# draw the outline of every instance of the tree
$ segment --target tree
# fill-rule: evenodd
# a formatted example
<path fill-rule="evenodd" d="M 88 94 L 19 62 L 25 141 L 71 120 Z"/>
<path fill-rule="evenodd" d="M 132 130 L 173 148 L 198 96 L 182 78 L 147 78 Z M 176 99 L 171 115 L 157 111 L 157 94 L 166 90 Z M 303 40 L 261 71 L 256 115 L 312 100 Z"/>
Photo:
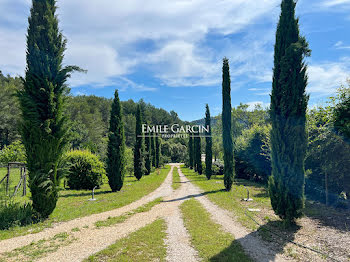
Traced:
<path fill-rule="evenodd" d="M 136 119 L 136 130 L 135 132 L 136 136 L 136 140 L 134 148 L 134 176 L 139 180 L 141 179 L 144 171 L 144 160 L 143 156 L 144 146 L 144 140 L 142 132 L 142 119 L 141 106 L 139 105 L 137 106 Z"/>
<path fill-rule="evenodd" d="M 27 42 L 26 69 L 23 90 L 18 92 L 20 107 L 22 112 L 21 133 L 27 156 L 27 165 L 29 173 L 29 184 L 34 208 L 43 218 L 47 218 L 55 209 L 58 198 L 58 189 L 61 173 L 59 169 L 59 164 L 68 142 L 68 129 L 67 120 L 63 113 L 65 102 L 65 95 L 68 91 L 65 83 L 71 72 L 80 69 L 73 66 L 63 67 L 62 62 L 66 45 L 66 41 L 59 29 L 56 13 L 56 0 L 33 0 L 29 19 L 29 25 L 27 35 Z"/>
<path fill-rule="evenodd" d="M 350 79 L 346 82 L 348 82 L 349 87 L 346 87 L 342 86 L 338 91 L 338 93 L 337 98 L 338 102 L 333 109 L 334 117 L 334 126 L 337 133 L 343 136 L 348 141 L 350 141 Z"/>
<path fill-rule="evenodd" d="M 307 144 L 306 121 L 306 112 L 308 101 L 308 95 L 306 95 L 307 77 L 306 73 L 307 67 L 303 61 L 304 57 L 311 54 L 306 40 L 299 35 L 299 30 L 298 19 L 295 18 L 295 9 L 296 3 L 292 0 L 282 0 L 281 9 L 282 9 L 279 22 L 277 27 L 275 49 L 273 78 L 270 113 L 272 126 L 271 135 L 271 150 L 272 172 L 269 181 L 269 190 L 272 206 L 276 214 L 288 223 L 292 222 L 296 218 L 300 217 L 302 209 L 304 205 L 304 193 L 305 175 L 304 164 L 306 153 Z"/>
<path fill-rule="evenodd" d="M 224 155 L 224 184 L 227 191 L 230 191 L 231 189 L 234 177 L 234 162 L 233 147 L 231 123 L 231 114 L 232 110 L 231 103 L 231 84 L 229 68 L 229 62 L 227 58 L 223 58 L 223 70 L 222 93 L 223 100 L 222 123 L 223 141 Z"/>
<path fill-rule="evenodd" d="M 146 137 L 145 138 L 145 161 L 146 175 L 149 175 L 151 173 L 152 165 L 152 158 L 151 153 L 152 155 L 151 146 L 151 138 L 152 137 L 148 136 Z"/>
<path fill-rule="evenodd" d="M 191 132 L 189 135 L 188 149 L 189 157 L 189 168 L 193 169 L 194 164 L 193 145 L 193 138 Z"/>
<path fill-rule="evenodd" d="M 206 151 L 205 166 L 206 171 L 205 169 L 207 179 L 210 180 L 212 173 L 212 146 L 211 127 L 211 121 L 210 112 L 208 104 L 206 105 L 206 109 L 205 126 L 210 129 L 209 130 L 208 132 L 205 132 L 206 138 L 206 148 L 205 153 Z"/>
<path fill-rule="evenodd" d="M 156 147 L 155 142 L 156 138 L 153 136 L 151 136 L 151 150 L 152 162 L 152 166 L 155 167 L 156 167 Z"/>
<path fill-rule="evenodd" d="M 156 139 L 156 168 L 159 168 L 160 166 L 160 161 L 161 147 L 160 149 L 161 145 L 160 139 L 157 135 L 155 141 Z"/>
<path fill-rule="evenodd" d="M 195 171 L 199 173 L 200 174 L 202 174 L 203 169 L 202 171 L 201 153 L 201 139 L 199 135 L 194 137 L 194 161 Z"/>
<path fill-rule="evenodd" d="M 124 131 L 123 116 L 121 104 L 119 99 L 118 90 L 116 90 L 111 110 L 110 124 L 109 131 L 109 138 L 107 152 L 107 174 L 110 186 L 113 192 L 120 191 L 123 185 L 125 174 L 125 138 Z"/>

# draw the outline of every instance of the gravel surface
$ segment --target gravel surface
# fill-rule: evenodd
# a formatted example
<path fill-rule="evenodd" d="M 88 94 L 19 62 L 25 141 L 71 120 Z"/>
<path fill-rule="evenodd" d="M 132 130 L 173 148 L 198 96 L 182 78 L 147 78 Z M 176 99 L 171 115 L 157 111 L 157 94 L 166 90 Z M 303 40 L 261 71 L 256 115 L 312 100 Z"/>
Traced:
<path fill-rule="evenodd" d="M 69 245 L 61 247 L 56 251 L 37 261 L 53 261 L 68 262 L 81 261 L 93 254 L 106 248 L 120 239 L 160 218 L 164 218 L 167 222 L 167 237 L 165 240 L 167 247 L 167 261 L 188 262 L 200 260 L 197 253 L 190 244 L 190 238 L 184 225 L 179 207 L 182 202 L 192 197 L 198 199 L 211 215 L 214 221 L 222 226 L 224 230 L 234 235 L 236 239 L 240 242 L 247 253 L 257 261 L 285 261 L 281 256 L 273 253 L 256 235 L 249 232 L 242 226 L 226 211 L 213 204 L 201 193 L 200 189 L 190 183 L 190 181 L 179 171 L 182 186 L 174 192 L 171 187 L 173 169 L 180 166 L 177 164 L 171 164 L 172 168 L 164 182 L 156 191 L 131 204 L 118 209 L 62 223 L 37 234 L 33 234 L 0 241 L 0 253 L 12 250 L 42 239 L 47 239 L 59 233 L 66 232 L 74 237 L 75 241 Z M 153 207 L 150 211 L 136 214 L 132 216 L 124 222 L 107 227 L 98 229 L 93 225 L 97 221 L 106 219 L 111 216 L 119 216 L 151 201 L 159 197 L 163 197 L 164 201 Z M 77 227 L 81 230 L 77 232 L 72 232 L 71 230 Z"/>

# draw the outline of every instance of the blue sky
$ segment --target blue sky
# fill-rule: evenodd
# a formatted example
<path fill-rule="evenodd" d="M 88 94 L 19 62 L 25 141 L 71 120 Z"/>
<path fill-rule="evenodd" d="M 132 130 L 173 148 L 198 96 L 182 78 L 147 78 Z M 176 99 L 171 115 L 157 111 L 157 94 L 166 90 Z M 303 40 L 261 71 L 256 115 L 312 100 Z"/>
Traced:
<path fill-rule="evenodd" d="M 142 98 L 146 101 L 170 111 L 175 110 L 183 120 L 191 120 L 203 118 L 206 102 L 210 107 L 213 116 L 221 112 L 221 73 L 222 59 L 225 55 L 230 59 L 232 90 L 232 105 L 235 106 L 242 102 L 252 106 L 257 103 L 268 106 L 270 98 L 275 31 L 280 11 L 280 0 L 101 0 L 97 1 L 75 0 L 58 0 L 60 26 L 68 41 L 65 63 L 77 65 L 88 70 L 88 74 L 75 74 L 70 82 L 73 94 L 91 94 L 111 98 L 116 88 L 120 90 L 120 96 L 122 100 Z M 300 19 L 301 33 L 306 36 L 312 50 L 312 56 L 307 59 L 309 79 L 308 91 L 311 95 L 310 106 L 323 103 L 350 75 L 350 0 L 298 0 L 297 13 Z M 4 74 L 23 75 L 25 66 L 25 36 L 30 6 L 30 0 L 0 0 L 0 69 Z"/>

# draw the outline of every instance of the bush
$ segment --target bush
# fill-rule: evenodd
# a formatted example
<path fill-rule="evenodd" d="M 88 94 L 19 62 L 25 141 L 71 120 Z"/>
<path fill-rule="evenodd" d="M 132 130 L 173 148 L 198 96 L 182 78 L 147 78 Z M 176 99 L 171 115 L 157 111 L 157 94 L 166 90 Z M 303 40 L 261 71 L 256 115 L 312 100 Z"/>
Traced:
<path fill-rule="evenodd" d="M 0 151 L 0 164 L 6 165 L 7 164 L 10 162 L 25 162 L 26 158 L 25 153 L 25 149 L 23 144 L 19 141 L 16 141 L 11 144 L 12 145 L 6 146 Z"/>
<path fill-rule="evenodd" d="M 268 178 L 271 173 L 271 164 L 268 152 L 269 142 L 270 126 L 262 126 L 256 125 L 248 129 L 244 130 L 241 136 L 237 138 L 236 143 L 236 173 L 238 178 L 253 180 L 258 182 L 262 182 L 266 183 Z"/>
<path fill-rule="evenodd" d="M 214 162 L 212 166 L 212 174 L 216 176 L 219 175 L 223 175 L 224 173 L 224 164 L 221 162 L 217 160 L 217 161 Z"/>
<path fill-rule="evenodd" d="M 106 174 L 105 169 L 103 164 L 98 157 L 89 151 L 85 150 L 73 150 L 66 154 L 65 158 L 69 166 L 69 170 L 67 178 L 68 186 L 72 189 L 92 189 L 95 187 L 99 188 L 102 184 L 102 177 Z"/>
<path fill-rule="evenodd" d="M 0 204 L 0 230 L 6 230 L 12 227 L 19 226 L 24 226 L 33 223 L 34 219 L 34 211 L 31 204 L 27 204 L 21 205 L 19 203 L 15 203 L 9 202 L 11 203 L 6 203 Z"/>

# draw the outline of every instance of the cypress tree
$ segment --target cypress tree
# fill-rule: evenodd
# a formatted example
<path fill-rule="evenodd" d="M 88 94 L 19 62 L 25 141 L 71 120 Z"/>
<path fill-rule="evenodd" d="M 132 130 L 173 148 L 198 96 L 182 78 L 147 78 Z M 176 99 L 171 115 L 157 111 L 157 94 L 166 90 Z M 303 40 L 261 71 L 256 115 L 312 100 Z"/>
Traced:
<path fill-rule="evenodd" d="M 149 175 L 151 172 L 152 165 L 151 146 L 151 138 L 152 137 L 149 136 L 145 137 L 145 161 L 146 175 Z"/>
<path fill-rule="evenodd" d="M 304 182 L 305 178 L 304 161 L 306 153 L 307 140 L 306 127 L 306 113 L 308 101 L 308 95 L 306 95 L 307 77 L 306 73 L 307 67 L 303 61 L 305 56 L 310 55 L 310 51 L 305 38 L 300 36 L 299 31 L 298 19 L 295 18 L 295 9 L 296 3 L 292 0 L 283 0 L 281 6 L 281 13 L 279 22 L 277 27 L 275 49 L 273 78 L 270 113 L 272 125 L 271 138 L 271 151 L 272 173 L 269 180 L 269 192 L 272 206 L 276 214 L 287 222 L 292 222 L 295 218 L 300 217 L 302 209 L 304 205 Z"/>
<path fill-rule="evenodd" d="M 107 153 L 107 174 L 109 182 L 112 192 L 115 192 L 121 190 L 124 181 L 125 171 L 125 138 L 124 131 L 123 116 L 122 109 L 118 94 L 118 90 L 116 90 L 114 99 L 112 104 L 111 113 L 109 132 L 109 139 Z"/>
<path fill-rule="evenodd" d="M 142 132 L 142 121 L 141 108 L 139 103 L 137 107 L 136 118 L 136 133 L 135 131 L 136 139 L 134 149 L 134 176 L 138 179 L 136 180 L 140 180 L 143 174 L 144 170 L 144 160 L 143 156 L 144 146 L 144 140 Z"/>
<path fill-rule="evenodd" d="M 151 136 L 151 148 L 152 162 L 152 166 L 155 167 L 156 167 L 156 150 L 155 141 L 155 137 L 153 136 Z"/>
<path fill-rule="evenodd" d="M 191 132 L 189 135 L 188 149 L 189 157 L 189 165 L 190 169 L 193 169 L 194 164 L 193 147 L 193 140 Z"/>
<path fill-rule="evenodd" d="M 198 172 L 201 176 L 202 172 L 202 168 L 201 155 L 201 139 L 199 135 L 194 137 L 194 144 L 195 152 L 194 150 L 195 162 L 195 168 L 196 172 Z"/>
<path fill-rule="evenodd" d="M 18 94 L 22 115 L 22 119 L 20 127 L 23 142 L 26 149 L 27 159 L 27 166 L 29 173 L 29 187 L 31 192 L 34 209 L 40 214 L 42 218 L 46 218 L 52 213 L 56 206 L 60 176 L 59 164 L 68 141 L 68 131 L 67 120 L 63 113 L 65 102 L 65 95 L 68 91 L 66 84 L 71 72 L 80 69 L 74 66 L 63 67 L 62 63 L 66 46 L 66 41 L 59 29 L 55 0 L 33 0 L 30 13 L 28 30 L 27 34 L 26 69 L 23 89 Z"/>
<path fill-rule="evenodd" d="M 209 132 L 205 132 L 206 138 L 206 159 L 205 157 L 206 171 L 205 169 L 207 179 L 210 180 L 212 173 L 212 146 L 211 127 L 211 121 L 210 112 L 208 104 L 206 106 L 206 113 L 205 122 L 205 126 L 209 128 Z"/>
<path fill-rule="evenodd" d="M 231 102 L 231 84 L 229 68 L 229 62 L 227 58 L 223 58 L 223 70 L 222 93 L 223 100 L 222 123 L 223 140 L 224 158 L 224 184 L 227 191 L 230 191 L 231 189 L 234 177 L 234 163 L 233 146 L 231 124 L 231 115 L 232 111 Z"/>
<path fill-rule="evenodd" d="M 161 147 L 160 149 L 161 145 L 160 139 L 157 135 L 156 138 L 156 146 L 155 144 L 156 148 L 156 168 L 159 168 L 160 166 L 160 161 Z"/>

